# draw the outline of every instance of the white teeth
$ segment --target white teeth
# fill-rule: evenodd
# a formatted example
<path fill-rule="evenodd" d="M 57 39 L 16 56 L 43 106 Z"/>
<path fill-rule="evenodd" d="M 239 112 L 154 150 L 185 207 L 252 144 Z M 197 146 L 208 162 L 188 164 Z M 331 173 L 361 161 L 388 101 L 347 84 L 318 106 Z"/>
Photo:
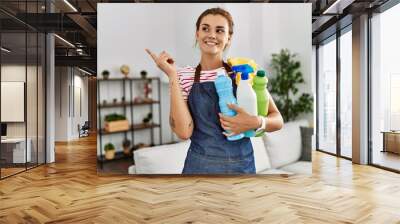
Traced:
<path fill-rule="evenodd" d="M 212 46 L 218 45 L 216 44 L 218 43 L 214 42 L 205 41 L 206 44 Z"/>

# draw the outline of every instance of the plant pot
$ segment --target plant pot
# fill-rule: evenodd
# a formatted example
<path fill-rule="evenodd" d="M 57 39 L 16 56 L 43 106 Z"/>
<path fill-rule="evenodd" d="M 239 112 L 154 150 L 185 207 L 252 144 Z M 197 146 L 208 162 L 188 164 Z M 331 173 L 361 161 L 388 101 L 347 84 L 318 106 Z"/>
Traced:
<path fill-rule="evenodd" d="M 117 121 L 105 122 L 105 128 L 104 128 L 106 132 L 111 132 L 124 131 L 129 130 L 129 124 L 128 120 L 119 120 Z"/>
<path fill-rule="evenodd" d="M 147 72 L 144 70 L 140 72 L 141 76 L 142 79 L 146 79 L 147 77 Z"/>
<path fill-rule="evenodd" d="M 107 160 L 111 160 L 114 159 L 115 155 L 115 150 L 109 150 L 105 151 L 105 157 Z"/>
<path fill-rule="evenodd" d="M 109 78 L 109 74 L 103 74 L 102 77 L 103 75 L 103 79 L 108 79 Z"/>

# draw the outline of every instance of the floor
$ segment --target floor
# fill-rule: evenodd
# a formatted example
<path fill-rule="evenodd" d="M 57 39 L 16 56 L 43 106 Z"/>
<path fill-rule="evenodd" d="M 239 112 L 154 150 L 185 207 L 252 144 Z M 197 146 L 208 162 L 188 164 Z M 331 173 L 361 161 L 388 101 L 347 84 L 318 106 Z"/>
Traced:
<path fill-rule="evenodd" d="M 229 177 L 213 176 L 209 177 L 195 176 L 188 177 L 166 176 L 125 176 L 121 175 L 99 176 L 96 171 L 96 141 L 95 136 L 66 144 L 56 144 L 56 163 L 42 166 L 0 181 L 0 223 L 308 223 L 400 223 L 400 175 L 369 166 L 354 165 L 349 161 L 318 152 L 313 152 L 313 176 L 243 176 Z"/>
<path fill-rule="evenodd" d="M 373 163 L 378 165 L 388 167 L 392 169 L 399 170 L 400 172 L 400 155 L 395 153 L 389 152 L 382 152 L 379 150 L 375 150 L 373 156 Z"/>
<path fill-rule="evenodd" d="M 4 178 L 11 175 L 21 172 L 25 171 L 27 169 L 31 169 L 38 165 L 35 163 L 27 163 L 25 168 L 25 164 L 19 164 L 17 165 L 9 164 L 1 166 L 0 165 L 1 169 L 0 171 L 1 173 L 1 178 Z M 1 162 L 0 162 L 1 165 L 3 163 Z"/>

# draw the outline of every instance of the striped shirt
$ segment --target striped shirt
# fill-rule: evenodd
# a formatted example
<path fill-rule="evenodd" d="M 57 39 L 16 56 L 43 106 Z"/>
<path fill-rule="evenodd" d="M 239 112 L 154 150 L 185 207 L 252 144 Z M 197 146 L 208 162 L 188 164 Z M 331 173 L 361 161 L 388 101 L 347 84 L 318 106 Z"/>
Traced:
<path fill-rule="evenodd" d="M 182 91 L 182 95 L 185 101 L 187 101 L 189 95 L 194 82 L 194 79 L 196 67 L 188 66 L 187 67 L 179 68 L 177 72 L 180 86 Z M 211 82 L 215 81 L 217 74 L 217 72 L 220 68 L 212 70 L 202 71 L 201 70 L 200 77 L 200 83 L 207 82 Z M 223 67 L 222 68 L 225 70 Z"/>

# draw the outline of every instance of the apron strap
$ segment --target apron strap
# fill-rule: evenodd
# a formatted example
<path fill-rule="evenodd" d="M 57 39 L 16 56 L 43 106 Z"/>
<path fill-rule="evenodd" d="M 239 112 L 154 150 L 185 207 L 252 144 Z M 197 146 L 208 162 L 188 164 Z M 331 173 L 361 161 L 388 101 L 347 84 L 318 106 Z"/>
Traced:
<path fill-rule="evenodd" d="M 199 83 L 200 81 L 201 65 L 199 64 L 196 68 L 195 72 L 194 83 Z M 230 76 L 233 82 L 234 80 L 234 75 L 232 76 L 233 73 L 231 68 L 227 63 L 223 61 L 223 66 L 228 74 L 229 78 Z M 233 83 L 235 83 L 234 81 Z"/>

